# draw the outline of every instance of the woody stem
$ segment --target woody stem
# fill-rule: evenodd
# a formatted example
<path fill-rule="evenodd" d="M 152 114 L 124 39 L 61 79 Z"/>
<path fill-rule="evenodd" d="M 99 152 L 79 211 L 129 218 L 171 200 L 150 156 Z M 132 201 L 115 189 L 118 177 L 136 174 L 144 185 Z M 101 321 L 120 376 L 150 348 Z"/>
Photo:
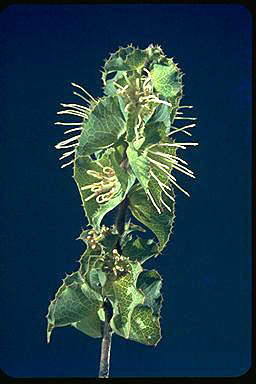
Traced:
<path fill-rule="evenodd" d="M 99 378 L 108 378 L 109 376 L 110 357 L 112 336 L 112 331 L 110 326 L 110 322 L 112 315 L 112 308 L 111 303 L 107 300 L 105 300 L 104 305 L 105 318 L 103 334 L 101 348 L 100 366 L 99 373 Z M 126 212 L 128 207 L 128 200 L 124 199 L 118 206 L 118 211 L 116 219 L 116 227 L 118 232 L 119 238 L 116 245 L 116 248 L 119 254 L 121 254 L 121 249 L 120 240 L 122 235 L 124 231 L 125 225 Z M 123 159 L 120 165 L 126 171 L 128 164 L 128 160 L 126 155 L 126 151 L 127 145 L 125 149 L 125 154 Z"/>
<path fill-rule="evenodd" d="M 104 304 L 105 320 L 103 334 L 101 348 L 100 366 L 99 373 L 99 378 L 107 378 L 109 377 L 110 355 L 111 350 L 112 332 L 111 328 L 109 324 L 112 315 L 111 304 L 108 300 L 105 300 Z"/>

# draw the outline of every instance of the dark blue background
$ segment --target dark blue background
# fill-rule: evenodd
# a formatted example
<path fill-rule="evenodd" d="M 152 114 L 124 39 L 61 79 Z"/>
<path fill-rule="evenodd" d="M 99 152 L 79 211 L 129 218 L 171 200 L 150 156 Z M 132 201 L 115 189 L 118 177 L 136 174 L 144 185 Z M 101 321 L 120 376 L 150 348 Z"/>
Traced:
<path fill-rule="evenodd" d="M 83 243 L 75 240 L 86 223 L 77 188 L 71 176 L 71 168 L 60 169 L 60 153 L 53 146 L 64 138 L 62 127 L 53 125 L 60 102 L 80 102 L 72 93 L 71 81 L 81 84 L 96 97 L 102 96 L 100 73 L 105 58 L 120 47 L 132 43 L 144 49 L 151 43 L 160 44 L 167 56 L 174 58 L 184 72 L 184 105 L 191 104 L 195 106 L 192 116 L 198 116 L 197 128 L 193 128 L 193 141 L 198 141 L 201 146 L 181 152 L 197 175 L 196 181 L 177 174 L 181 185 L 192 194 L 189 199 L 177 190 L 176 217 L 174 231 L 169 244 L 163 255 L 145 264 L 149 268 L 156 268 L 164 278 L 163 292 L 164 298 L 161 321 L 163 338 L 155 349 L 113 335 L 111 363 L 111 376 L 164 376 L 237 376 L 247 372 L 251 363 L 251 94 L 251 15 L 245 7 L 238 5 L 161 4 L 109 5 L 38 5 L 12 5 L 0 14 L 0 53 L 1 197 L 2 207 L 1 254 L 1 368 L 10 376 L 77 377 L 98 375 L 100 340 L 87 337 L 71 327 L 57 328 L 53 333 L 51 344 L 46 344 L 46 316 L 48 305 L 65 275 L 78 268 L 77 261 L 84 249 Z M 188 141 L 187 136 L 180 134 L 180 141 Z"/>

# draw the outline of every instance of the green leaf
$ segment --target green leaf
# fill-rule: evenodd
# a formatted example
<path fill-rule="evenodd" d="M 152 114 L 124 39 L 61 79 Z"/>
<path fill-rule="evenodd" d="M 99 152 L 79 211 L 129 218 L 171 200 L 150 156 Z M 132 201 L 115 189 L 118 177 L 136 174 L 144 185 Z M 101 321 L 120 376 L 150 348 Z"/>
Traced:
<path fill-rule="evenodd" d="M 48 322 L 47 339 L 49 344 L 51 333 L 54 327 L 59 327 L 66 326 L 91 316 L 93 312 L 97 311 L 102 306 L 103 298 L 96 292 L 90 288 L 88 284 L 84 282 L 79 272 L 75 272 L 73 275 L 67 276 L 62 285 L 57 292 L 54 300 L 50 303 L 47 316 Z"/>
<path fill-rule="evenodd" d="M 131 233 L 135 231 L 142 232 L 146 232 L 146 230 L 142 227 L 131 222 L 131 219 L 129 219 L 125 224 L 124 231 L 121 237 L 120 242 L 122 249 L 124 248 L 128 241 L 129 241 L 133 238 L 132 237 Z"/>
<path fill-rule="evenodd" d="M 163 51 L 159 45 L 156 45 L 150 44 L 146 49 L 149 59 L 149 69 L 156 63 L 165 62 L 166 58 L 163 52 Z"/>
<path fill-rule="evenodd" d="M 97 312 L 95 311 L 91 311 L 87 316 L 87 317 L 77 322 L 71 323 L 71 325 L 80 331 L 91 337 L 96 338 L 102 337 L 103 333 L 102 332 L 103 324 L 99 317 Z"/>
<path fill-rule="evenodd" d="M 99 272 L 98 274 L 99 266 L 97 269 L 97 264 L 101 263 L 101 262 L 98 257 L 91 256 L 89 260 L 88 267 L 88 269 L 84 277 L 85 280 L 93 290 L 101 294 L 102 289 L 101 285 L 101 281 L 99 277 Z"/>
<path fill-rule="evenodd" d="M 149 174 L 150 166 L 149 162 L 145 157 L 144 155 L 139 155 L 138 151 L 134 148 L 134 146 L 131 142 L 127 149 L 127 155 L 129 162 L 130 165 L 135 175 L 144 189 L 145 190 L 147 190 L 150 176 Z"/>
<path fill-rule="evenodd" d="M 131 316 L 131 325 L 129 338 L 137 342 L 147 345 L 154 346 L 160 341 L 161 337 L 161 330 L 160 326 L 159 317 L 153 316 L 151 308 L 147 306 L 143 305 L 139 305 L 135 307 L 133 312 Z"/>
<path fill-rule="evenodd" d="M 153 315 L 158 316 L 160 315 L 160 311 L 163 299 L 162 300 L 162 296 L 160 292 L 162 285 L 162 279 L 159 273 L 155 270 L 144 270 L 139 276 L 137 282 L 137 287 L 142 290 L 145 296 L 145 300 L 144 305 L 151 307 L 153 311 Z"/>
<path fill-rule="evenodd" d="M 157 255 L 159 252 L 157 244 L 152 240 L 154 239 L 143 239 L 139 237 L 136 236 L 136 238 L 131 238 L 125 245 L 122 249 L 122 255 L 131 259 L 129 260 L 137 261 L 141 263 L 142 264 L 147 260 L 152 257 Z"/>
<path fill-rule="evenodd" d="M 145 225 L 154 232 L 157 237 L 159 241 L 159 246 L 158 250 L 160 253 L 167 243 L 168 242 L 172 227 L 174 218 L 174 209 L 172 213 L 164 207 L 162 213 L 158 214 L 156 210 L 151 201 L 148 200 L 147 196 L 141 186 L 139 185 L 131 191 L 132 192 L 128 195 L 129 201 L 129 208 L 134 217 L 139 221 Z"/>
<path fill-rule="evenodd" d="M 131 273 L 127 273 L 123 276 L 120 277 L 112 283 L 114 295 L 114 301 L 112 296 L 113 316 L 110 322 L 111 328 L 118 334 L 123 337 L 128 338 L 130 331 L 130 320 L 132 312 L 136 305 L 144 303 L 144 296 L 141 291 L 136 288 L 136 282 L 138 276 L 142 270 L 142 268 L 138 262 L 129 262 Z"/>
<path fill-rule="evenodd" d="M 147 130 L 153 130 L 157 129 L 157 130 L 161 131 L 161 139 L 164 133 L 165 136 L 169 133 L 171 121 L 170 120 L 170 107 L 166 105 L 162 104 L 160 104 L 156 109 L 147 122 L 144 130 L 146 137 L 147 135 Z M 158 126 L 162 128 L 159 130 Z M 165 124 L 163 126 L 161 123 Z M 158 123 L 160 123 L 160 124 L 159 126 Z"/>
<path fill-rule="evenodd" d="M 88 246 L 85 252 L 82 255 L 79 261 L 80 265 L 79 271 L 82 277 L 83 278 L 88 271 L 92 264 L 93 260 L 95 260 L 99 258 L 102 253 L 102 249 L 100 247 L 97 249 L 93 249 Z"/>
<path fill-rule="evenodd" d="M 110 155 L 111 165 L 113 168 L 115 172 L 117 178 L 121 186 L 123 193 L 124 191 L 123 200 L 133 185 L 135 181 L 136 177 L 133 172 L 132 173 L 130 169 L 126 170 L 121 166 L 120 165 L 120 158 L 118 162 L 118 153 L 117 151 L 113 151 Z"/>
<path fill-rule="evenodd" d="M 143 150 L 148 149 L 146 148 L 153 144 L 157 144 L 162 141 L 166 141 L 167 137 L 166 132 L 166 126 L 164 122 L 160 121 L 161 122 L 148 122 L 145 126 L 144 131 L 145 139 L 140 148 L 139 149 L 139 153 L 141 154 Z"/>
<path fill-rule="evenodd" d="M 130 220 L 125 223 L 125 229 L 124 233 L 127 235 L 134 231 L 145 232 L 147 231 L 142 227 L 138 225 L 131 222 L 131 220 Z"/>
<path fill-rule="evenodd" d="M 136 48 L 132 46 L 129 46 L 125 48 L 121 48 L 116 52 L 110 56 L 110 58 L 106 62 L 104 66 L 104 70 L 106 73 L 110 73 L 114 71 L 122 71 L 137 70 L 143 68 L 144 65 L 147 59 L 147 54 L 146 50 L 141 50 Z"/>
<path fill-rule="evenodd" d="M 119 187 L 118 191 L 115 197 L 111 198 L 107 203 L 103 204 L 100 205 L 98 209 L 93 215 L 92 220 L 92 224 L 96 229 L 98 232 L 100 229 L 100 225 L 103 218 L 108 212 L 112 210 L 120 204 L 124 197 L 124 193 L 122 191 L 120 187 Z"/>
<path fill-rule="evenodd" d="M 83 129 L 79 141 L 79 145 L 76 151 L 76 157 L 83 156 L 87 156 L 99 150 L 113 146 L 115 144 L 125 131 L 125 122 L 123 114 L 121 111 L 118 98 L 120 97 L 116 95 L 102 98 L 98 101 L 96 105 L 88 115 L 88 119 L 84 119 Z"/>
<path fill-rule="evenodd" d="M 125 197 L 134 182 L 135 178 L 133 174 L 123 172 L 119 168 L 116 162 L 112 165 L 111 158 L 113 161 L 115 149 L 110 147 L 99 160 L 93 160 L 88 156 L 80 156 L 75 159 L 74 170 L 74 178 L 78 186 L 86 215 L 88 218 L 89 224 L 95 227 L 96 231 L 100 232 L 100 225 L 103 218 L 106 214 L 120 204 Z M 112 196 L 108 201 L 99 204 L 96 200 L 97 196 L 93 196 L 94 193 L 91 189 L 98 185 L 103 180 L 107 188 L 101 192 L 98 192 L 98 195 L 104 195 L 110 192 L 111 188 L 114 188 Z M 107 179 L 107 175 L 104 172 L 104 167 L 112 168 L 117 171 L 117 174 L 113 177 Z M 111 184 L 108 182 L 111 178 Z M 89 173 L 93 171 L 95 174 Z M 96 178 L 95 175 L 99 175 Z"/>
<path fill-rule="evenodd" d="M 87 251 L 83 254 L 80 260 L 80 267 L 79 271 L 81 274 L 84 280 L 90 287 L 92 289 L 100 294 L 102 293 L 102 288 L 106 281 L 106 276 L 104 272 L 102 272 L 102 267 L 103 263 L 102 259 L 104 258 L 105 252 L 104 250 L 101 250 L 101 254 L 95 255 L 91 254 L 88 258 Z"/>
<path fill-rule="evenodd" d="M 147 159 L 150 163 L 150 176 L 148 187 L 153 198 L 156 204 L 162 212 L 165 206 L 167 205 L 174 215 L 174 203 L 175 197 L 173 189 L 170 182 L 171 180 L 171 173 L 176 156 L 176 148 L 171 146 L 162 146 L 162 144 L 172 144 L 173 142 L 169 140 L 162 140 L 161 142 L 156 144 L 149 150 L 146 148 L 143 153 L 143 154 Z"/>
<path fill-rule="evenodd" d="M 115 84 L 116 83 L 117 83 L 122 86 L 126 85 L 126 81 L 124 77 L 124 71 L 117 71 L 115 75 L 115 76 L 110 79 L 107 80 L 107 72 L 102 71 L 102 79 L 105 85 L 104 88 L 104 93 L 109 96 L 111 95 L 115 95 L 117 92 L 117 88 Z"/>
<path fill-rule="evenodd" d="M 130 143 L 136 139 L 137 137 L 138 132 L 136 133 L 135 129 L 138 129 L 134 127 L 136 127 L 138 122 L 138 115 L 140 112 L 140 107 L 136 108 L 133 108 L 133 110 L 128 112 L 126 120 L 126 140 L 129 144 Z"/>
<path fill-rule="evenodd" d="M 169 65 L 154 64 L 153 69 L 150 73 L 151 78 L 153 86 L 156 90 L 158 92 L 167 99 L 169 99 L 178 96 L 182 91 L 182 87 L 181 74 L 179 69 L 176 64 L 173 63 L 172 59 L 169 60 Z"/>
<path fill-rule="evenodd" d="M 116 244 L 119 238 L 118 234 L 116 234 L 112 232 L 108 232 L 105 236 L 101 242 L 102 246 L 104 246 L 109 252 L 113 250 L 116 246 Z"/>

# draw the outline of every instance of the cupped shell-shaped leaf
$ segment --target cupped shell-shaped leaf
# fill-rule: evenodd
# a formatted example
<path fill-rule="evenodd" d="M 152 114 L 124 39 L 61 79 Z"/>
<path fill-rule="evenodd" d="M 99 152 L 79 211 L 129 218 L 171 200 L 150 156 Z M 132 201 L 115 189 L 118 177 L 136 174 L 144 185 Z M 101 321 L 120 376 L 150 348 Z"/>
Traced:
<path fill-rule="evenodd" d="M 153 315 L 158 316 L 160 315 L 160 311 L 163 299 L 162 300 L 162 296 L 160 292 L 162 285 L 162 279 L 159 273 L 155 270 L 144 270 L 139 276 L 138 280 L 137 281 L 137 287 L 142 290 L 143 294 L 145 295 L 145 299 L 144 304 L 152 308 L 153 311 Z"/>
<path fill-rule="evenodd" d="M 113 316 L 110 323 L 112 329 L 116 333 L 125 338 L 129 338 L 130 328 L 130 321 L 131 315 L 136 305 L 144 303 L 144 295 L 140 290 L 136 288 L 136 283 L 138 276 L 142 270 L 142 268 L 138 262 L 129 262 L 130 272 L 120 277 L 113 281 L 112 285 L 113 289 L 114 297 L 110 298 L 112 302 L 113 310 Z"/>
<path fill-rule="evenodd" d="M 90 225 L 92 225 L 98 233 L 100 230 L 100 225 L 103 218 L 106 214 L 120 204 L 125 197 L 135 180 L 133 173 L 125 173 L 118 169 L 118 163 L 113 161 L 115 154 L 115 148 L 109 148 L 99 160 L 93 160 L 88 156 L 79 156 L 75 159 L 74 170 L 74 178 L 78 186 L 84 209 Z M 112 194 L 104 201 L 97 202 L 97 196 L 102 195 L 101 197 L 105 198 L 108 194 Z M 111 169 L 113 170 L 112 176 L 108 177 L 105 173 Z M 95 188 L 99 191 L 94 192 Z M 105 183 L 102 185 L 99 183 Z"/>
<path fill-rule="evenodd" d="M 85 119 L 83 125 L 83 129 L 79 139 L 79 144 L 76 151 L 76 157 L 89 155 L 99 150 L 113 146 L 115 144 L 125 131 L 125 119 L 119 104 L 119 96 L 115 95 L 102 98 L 97 103 L 88 115 L 88 119 Z"/>
<path fill-rule="evenodd" d="M 159 241 L 159 246 L 158 250 L 160 253 L 167 243 L 171 232 L 174 218 L 174 210 L 171 212 L 164 207 L 161 213 L 159 214 L 152 203 L 148 198 L 142 187 L 138 184 L 131 192 L 128 197 L 129 199 L 129 208 L 133 216 L 139 221 L 148 227 L 155 234 Z"/>
<path fill-rule="evenodd" d="M 129 339 L 139 342 L 143 344 L 151 346 L 155 346 L 159 342 L 161 338 L 161 331 L 159 317 L 153 315 L 152 310 L 149 306 L 143 305 L 139 305 L 135 307 L 131 316 L 131 325 Z"/>
<path fill-rule="evenodd" d="M 88 284 L 83 280 L 79 272 L 76 272 L 65 278 L 62 285 L 59 289 L 55 296 L 55 299 L 50 303 L 47 318 L 48 322 L 47 339 L 49 343 L 52 330 L 56 327 L 60 327 L 70 325 L 95 315 L 104 302 L 102 296 L 90 288 Z"/>
<path fill-rule="evenodd" d="M 168 65 L 154 64 L 153 69 L 150 73 L 151 79 L 152 79 L 152 83 L 157 92 L 158 92 L 168 100 L 177 96 L 182 92 L 182 86 L 181 73 L 177 65 L 173 63 L 172 59 L 168 59 Z"/>
<path fill-rule="evenodd" d="M 129 260 L 137 261 L 141 263 L 142 264 L 147 260 L 152 257 L 157 255 L 159 252 L 158 247 L 156 243 L 153 239 L 144 239 L 140 237 L 136 236 L 135 239 L 133 235 L 131 237 L 122 248 L 122 255 L 131 259 Z"/>

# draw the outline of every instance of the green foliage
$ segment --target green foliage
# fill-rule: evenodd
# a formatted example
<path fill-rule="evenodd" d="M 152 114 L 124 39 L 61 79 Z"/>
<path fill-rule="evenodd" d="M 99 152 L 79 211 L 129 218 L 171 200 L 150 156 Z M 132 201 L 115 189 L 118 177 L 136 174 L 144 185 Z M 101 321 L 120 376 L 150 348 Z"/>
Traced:
<path fill-rule="evenodd" d="M 83 122 L 83 129 L 80 136 L 79 145 L 77 149 L 77 157 L 90 155 L 98 150 L 108 148 L 116 144 L 118 140 L 125 131 L 125 120 L 119 105 L 119 96 L 115 95 L 113 96 L 105 97 L 98 101 L 88 115 L 88 119 Z"/>
<path fill-rule="evenodd" d="M 136 219 L 148 227 L 156 236 L 159 241 L 158 252 L 162 251 L 169 239 L 171 231 L 174 218 L 174 213 L 172 213 L 165 208 L 163 208 L 161 214 L 156 215 L 155 208 L 151 202 L 147 198 L 146 194 L 140 184 L 130 193 L 129 198 L 129 205 L 131 212 Z M 173 204 L 172 205 L 173 212 L 174 211 Z"/>
<path fill-rule="evenodd" d="M 73 177 L 78 187 L 89 228 L 83 231 L 78 238 L 85 243 L 86 249 L 80 259 L 80 268 L 66 277 L 49 306 L 47 318 L 48 322 L 47 338 L 49 343 L 52 330 L 56 327 L 71 325 L 88 336 L 95 337 L 102 337 L 105 315 L 104 303 L 107 299 L 112 305 L 113 312 L 110 322 L 111 331 L 120 336 L 147 345 L 156 345 L 161 338 L 160 319 L 162 278 L 156 270 L 144 270 L 142 266 L 149 258 L 158 256 L 170 240 L 175 214 L 175 201 L 174 186 L 186 193 L 178 184 L 172 171 L 179 171 L 193 178 L 193 172 L 186 168 L 186 162 L 176 155 L 177 151 L 195 143 L 177 143 L 171 136 L 178 131 L 190 135 L 185 129 L 194 126 L 193 124 L 182 127 L 173 127 L 174 120 L 184 119 L 180 104 L 182 97 L 182 73 L 171 57 L 167 58 L 160 47 L 152 45 L 143 50 L 130 45 L 113 53 L 103 66 L 102 75 L 104 96 L 96 100 L 80 86 L 72 84 L 84 93 L 73 92 L 87 102 L 87 106 L 75 104 L 61 104 L 69 109 L 57 113 L 70 114 L 82 118 L 81 123 L 74 122 L 74 128 L 65 132 L 80 131 L 78 135 L 65 140 L 56 145 L 57 149 L 68 149 L 60 159 L 73 156 L 72 160 L 61 167 L 73 164 Z M 118 218 L 119 222 L 109 227 L 102 223 L 106 215 L 118 207 L 126 207 L 119 210 Z M 144 237 L 147 230 L 151 231 L 152 238 Z M 60 125 L 72 125 L 72 123 L 56 122 Z"/>

